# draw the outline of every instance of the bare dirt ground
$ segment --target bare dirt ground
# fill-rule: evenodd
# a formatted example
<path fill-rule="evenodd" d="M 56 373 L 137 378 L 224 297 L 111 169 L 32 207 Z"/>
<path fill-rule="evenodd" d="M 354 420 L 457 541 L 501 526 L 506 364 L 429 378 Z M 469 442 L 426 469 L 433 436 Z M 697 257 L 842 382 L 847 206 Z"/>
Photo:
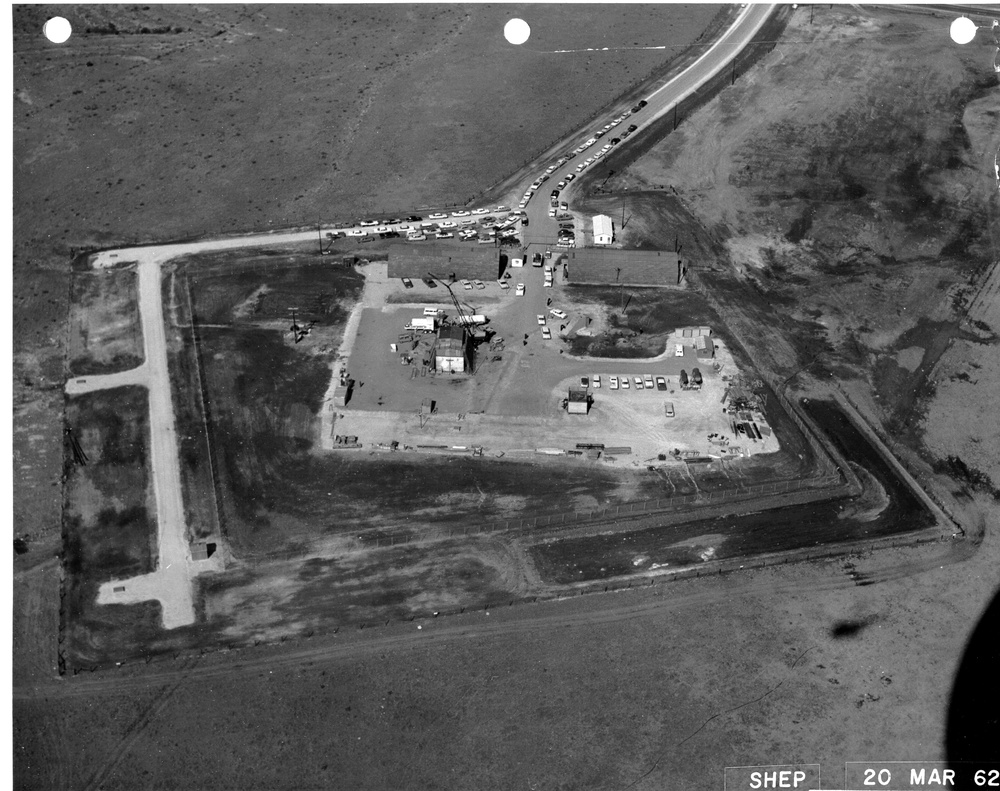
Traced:
<path fill-rule="evenodd" d="M 72 303 L 70 313 L 69 356 L 68 367 L 71 375 L 105 374 L 134 368 L 143 361 L 142 334 L 136 285 L 136 270 L 129 269 L 78 272 L 74 275 Z"/>
<path fill-rule="evenodd" d="M 942 23 L 935 16 L 819 8 L 793 16 L 784 42 L 739 83 L 716 98 L 608 187 L 641 188 L 643 184 L 666 182 L 724 244 L 728 263 L 750 288 L 749 295 L 781 322 L 795 356 L 768 349 L 788 374 L 803 366 L 867 380 L 887 429 L 939 460 L 953 454 L 998 482 L 988 448 L 997 432 L 987 405 L 991 366 L 980 367 L 996 343 L 996 331 L 979 315 L 997 300 L 975 296 L 980 288 L 991 294 L 1000 230 L 992 169 L 997 81 L 988 66 L 988 46 L 934 48 L 930 60 L 916 55 Z M 854 58 L 843 64 L 833 48 L 854 40 Z"/>

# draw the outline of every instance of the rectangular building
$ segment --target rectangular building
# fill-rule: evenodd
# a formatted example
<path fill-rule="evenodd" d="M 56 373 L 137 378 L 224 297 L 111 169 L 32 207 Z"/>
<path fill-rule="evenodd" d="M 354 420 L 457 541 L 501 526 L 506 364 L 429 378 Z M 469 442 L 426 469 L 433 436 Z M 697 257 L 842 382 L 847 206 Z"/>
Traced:
<path fill-rule="evenodd" d="M 678 275 L 680 256 L 672 251 L 642 250 L 625 250 L 605 248 L 580 248 L 567 251 L 563 259 L 565 278 L 572 284 L 680 287 Z"/>
<path fill-rule="evenodd" d="M 448 325 L 440 329 L 434 350 L 434 367 L 438 372 L 461 373 L 466 372 L 468 361 L 468 337 L 464 328 L 456 325 Z"/>
<path fill-rule="evenodd" d="M 593 217 L 593 236 L 595 245 L 611 245 L 613 241 L 613 223 L 611 218 L 606 215 L 598 215 Z"/>
<path fill-rule="evenodd" d="M 392 245 L 387 252 L 387 270 L 389 278 L 402 278 L 421 279 L 431 274 L 443 280 L 455 279 L 459 281 L 463 279 L 497 280 L 502 274 L 507 261 L 506 255 L 502 255 L 500 249 L 483 245 L 463 243 L 449 244 L 426 241 L 422 242 L 402 242 Z"/>

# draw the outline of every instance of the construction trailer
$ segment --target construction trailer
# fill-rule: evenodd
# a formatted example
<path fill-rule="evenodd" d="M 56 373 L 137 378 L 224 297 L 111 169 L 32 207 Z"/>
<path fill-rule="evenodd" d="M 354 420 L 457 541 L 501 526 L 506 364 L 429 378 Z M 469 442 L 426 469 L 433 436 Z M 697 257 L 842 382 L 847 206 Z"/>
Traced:
<path fill-rule="evenodd" d="M 334 393 L 334 405 L 338 407 L 346 407 L 350 399 L 353 385 L 353 380 L 345 377 L 341 377 L 340 382 L 335 388 Z"/>
<path fill-rule="evenodd" d="M 700 359 L 712 359 L 715 355 L 715 348 L 713 339 L 707 335 L 699 335 L 694 338 L 696 355 Z"/>

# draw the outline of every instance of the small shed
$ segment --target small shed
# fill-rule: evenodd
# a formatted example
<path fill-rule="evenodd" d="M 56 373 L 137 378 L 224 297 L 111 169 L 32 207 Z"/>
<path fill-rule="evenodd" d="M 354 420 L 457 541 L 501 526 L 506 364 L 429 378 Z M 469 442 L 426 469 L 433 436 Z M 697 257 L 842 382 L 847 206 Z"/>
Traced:
<path fill-rule="evenodd" d="M 342 378 L 334 390 L 334 405 L 340 407 L 346 407 L 350 399 L 351 395 L 353 380 Z"/>
<path fill-rule="evenodd" d="M 595 245 L 610 245 L 613 241 L 613 223 L 611 217 L 604 215 L 597 215 L 593 217 L 593 236 Z"/>
<path fill-rule="evenodd" d="M 711 336 L 707 335 L 700 335 L 695 337 L 695 346 L 696 354 L 699 359 L 712 359 L 715 355 L 714 343 Z"/>
<path fill-rule="evenodd" d="M 587 388 L 579 385 L 569 387 L 567 406 L 567 412 L 571 414 L 588 414 L 589 406 L 589 400 Z"/>

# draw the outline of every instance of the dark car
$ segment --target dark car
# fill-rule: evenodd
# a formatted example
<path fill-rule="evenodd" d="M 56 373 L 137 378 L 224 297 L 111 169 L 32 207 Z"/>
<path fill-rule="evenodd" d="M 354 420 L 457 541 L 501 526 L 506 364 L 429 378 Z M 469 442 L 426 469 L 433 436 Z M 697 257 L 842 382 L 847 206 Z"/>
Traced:
<path fill-rule="evenodd" d="M 637 106 L 640 108 L 647 106 L 648 102 L 645 100 L 640 100 L 640 101 Z"/>
<path fill-rule="evenodd" d="M 399 223 L 403 222 L 403 220 L 399 218 L 394 218 L 386 221 L 386 224 L 390 225 L 393 224 L 399 224 Z"/>
<path fill-rule="evenodd" d="M 529 219 L 526 217 L 522 217 L 521 220 L 521 225 L 524 226 L 528 226 L 529 224 Z"/>
<path fill-rule="evenodd" d="M 571 152 L 567 154 L 566 155 L 566 159 L 567 161 L 573 158 L 575 158 L 576 154 L 575 152 Z"/>
<path fill-rule="evenodd" d="M 621 138 L 614 138 L 609 142 L 613 145 L 617 145 L 621 142 Z"/>
<path fill-rule="evenodd" d="M 421 278 L 425 284 L 430 288 L 436 288 L 436 282 L 432 278 L 428 277 Z"/>
<path fill-rule="evenodd" d="M 629 126 L 627 130 L 629 134 L 637 130 L 638 126 L 633 124 Z"/>
<path fill-rule="evenodd" d="M 408 222 L 418 222 L 422 221 L 423 217 L 415 215 L 411 215 L 406 218 L 407 223 Z"/>
<path fill-rule="evenodd" d="M 605 131 L 602 130 L 594 134 L 594 137 L 599 139 L 600 138 L 604 136 L 605 132 Z"/>
<path fill-rule="evenodd" d="M 572 223 L 561 223 L 559 227 L 562 229 L 566 229 L 573 230 L 574 228 L 574 224 Z"/>

